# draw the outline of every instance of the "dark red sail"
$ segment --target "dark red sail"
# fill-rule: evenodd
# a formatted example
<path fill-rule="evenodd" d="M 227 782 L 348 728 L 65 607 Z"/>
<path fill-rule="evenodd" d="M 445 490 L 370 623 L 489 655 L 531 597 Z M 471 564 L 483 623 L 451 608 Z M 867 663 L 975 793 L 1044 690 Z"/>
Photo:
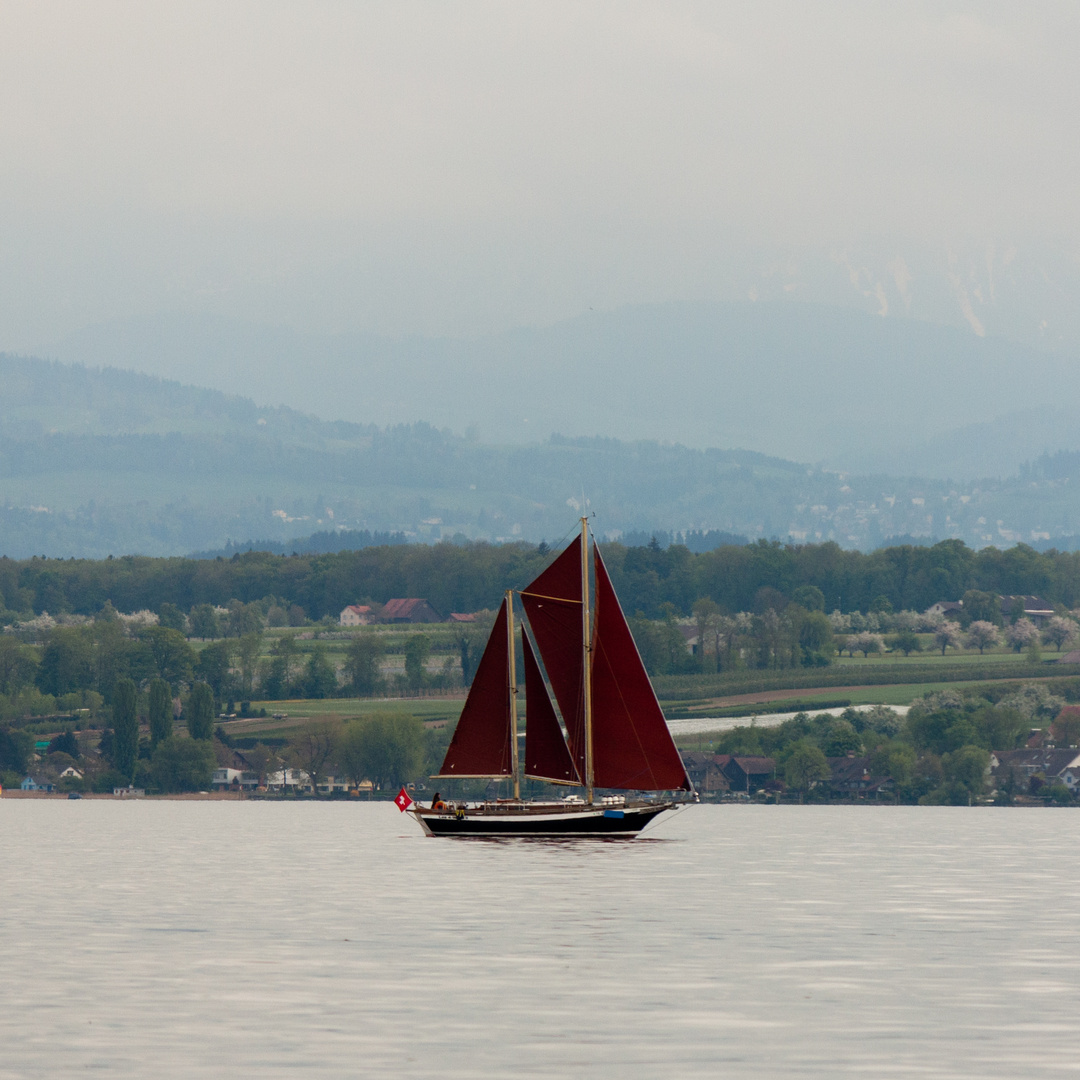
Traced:
<path fill-rule="evenodd" d="M 438 777 L 484 777 L 507 776 L 512 774 L 510 697 L 508 663 L 508 617 L 505 599 L 479 663 L 471 688 L 439 773 Z"/>
<path fill-rule="evenodd" d="M 566 728 L 571 755 L 579 775 L 585 776 L 584 672 L 583 649 L 581 539 L 571 545 L 520 594 L 537 647 L 547 672 Z"/>
<path fill-rule="evenodd" d="M 673 741 L 597 547 L 595 555 L 596 591 L 592 660 L 592 715 L 594 780 L 597 787 L 643 790 L 692 789 L 683 764 Z"/>
<path fill-rule="evenodd" d="M 557 783 L 581 785 L 581 781 L 573 762 L 549 696 L 542 674 L 527 635 L 523 632 L 522 637 L 526 695 L 526 730 L 524 771 L 526 776 Z"/>

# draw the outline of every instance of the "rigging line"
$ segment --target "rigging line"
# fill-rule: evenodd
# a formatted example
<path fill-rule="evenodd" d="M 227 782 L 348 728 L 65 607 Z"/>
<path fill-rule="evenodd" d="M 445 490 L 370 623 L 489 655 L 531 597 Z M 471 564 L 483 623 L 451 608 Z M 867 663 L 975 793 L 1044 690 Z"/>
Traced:
<path fill-rule="evenodd" d="M 548 548 L 548 554 L 552 556 L 545 569 L 550 568 L 551 565 L 564 551 L 570 536 L 577 528 L 577 524 L 569 528 L 562 536 L 551 544 Z M 524 593 L 519 590 L 513 590 L 520 595 L 534 595 Z M 550 599 L 559 599 L 557 598 L 547 598 Z"/>
<path fill-rule="evenodd" d="M 668 823 L 688 809 L 691 803 L 676 805 L 671 808 L 671 815 L 666 821 Z M 657 815 L 638 835 L 643 835 L 655 828 L 659 821 L 661 815 Z"/>
<path fill-rule="evenodd" d="M 577 531 L 580 519 L 577 520 L 560 538 L 549 545 L 549 552 L 554 552 L 561 554 L 569 539 L 572 533 Z"/>
<path fill-rule="evenodd" d="M 520 596 L 528 596 L 539 599 L 570 604 L 582 604 L 583 601 L 563 597 L 551 596 L 536 593 L 525 590 L 511 590 Z"/>

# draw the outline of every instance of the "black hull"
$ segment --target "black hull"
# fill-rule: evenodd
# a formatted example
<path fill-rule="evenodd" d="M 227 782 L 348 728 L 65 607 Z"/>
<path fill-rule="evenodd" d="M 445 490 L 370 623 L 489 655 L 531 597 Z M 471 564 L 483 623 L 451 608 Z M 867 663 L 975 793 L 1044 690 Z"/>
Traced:
<path fill-rule="evenodd" d="M 664 811 L 672 808 L 676 804 L 668 802 L 630 807 L 585 806 L 578 808 L 521 805 L 470 807 L 463 811 L 435 812 L 428 809 L 411 810 L 428 835 L 440 837 L 473 838 L 632 838 Z"/>

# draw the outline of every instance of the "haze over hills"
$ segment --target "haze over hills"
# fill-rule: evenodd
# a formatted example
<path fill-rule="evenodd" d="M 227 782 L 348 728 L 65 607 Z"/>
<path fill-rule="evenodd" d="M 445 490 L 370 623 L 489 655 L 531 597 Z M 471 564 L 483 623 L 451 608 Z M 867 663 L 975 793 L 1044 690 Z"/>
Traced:
<path fill-rule="evenodd" d="M 584 487 L 610 531 L 707 529 L 871 545 L 891 535 L 961 536 L 978 545 L 1075 534 L 1068 455 L 1043 476 L 1044 455 L 1080 452 L 1080 224 L 1076 5 L 707 4 L 645 5 L 460 4 L 416 13 L 410 6 L 286 3 L 217 10 L 178 5 L 65 7 L 9 13 L 0 45 L 10 108 L 0 111 L 0 350 L 164 377 L 246 399 L 240 402 L 106 376 L 73 375 L 16 408 L 0 402 L 0 493 L 25 550 L 203 550 L 248 537 L 280 540 L 328 527 L 492 537 L 556 535 Z"/>
<path fill-rule="evenodd" d="M 288 405 L 324 417 L 382 426 L 422 420 L 498 443 L 534 443 L 554 434 L 671 441 L 698 448 L 740 448 L 854 472 L 901 472 L 963 480 L 1006 475 L 1040 452 L 1079 448 L 1080 365 L 1067 353 L 1052 353 L 966 330 L 834 307 L 778 302 L 644 304 L 581 316 L 552 325 L 471 338 L 390 337 L 368 334 L 316 335 L 202 314 L 177 314 L 101 324 L 47 346 L 43 354 L 82 364 L 122 367 L 251 396 L 261 405 Z"/>
<path fill-rule="evenodd" d="M 800 542 L 833 539 L 846 546 L 873 548 L 894 537 L 959 537 L 973 545 L 1072 541 L 1080 531 L 1080 454 L 1045 455 L 1005 480 L 947 481 L 901 475 L 843 473 L 746 450 L 699 449 L 647 440 L 555 436 L 531 443 L 492 444 L 425 424 L 386 427 L 316 419 L 290 408 L 259 406 L 246 399 L 129 372 L 101 371 L 25 358 L 0 357 L 0 552 L 8 555 L 93 556 L 128 553 L 179 554 L 255 539 L 283 543 L 310 533 L 365 530 L 423 540 L 458 537 L 498 540 L 556 540 L 574 524 L 584 495 L 603 535 L 714 531 Z"/>

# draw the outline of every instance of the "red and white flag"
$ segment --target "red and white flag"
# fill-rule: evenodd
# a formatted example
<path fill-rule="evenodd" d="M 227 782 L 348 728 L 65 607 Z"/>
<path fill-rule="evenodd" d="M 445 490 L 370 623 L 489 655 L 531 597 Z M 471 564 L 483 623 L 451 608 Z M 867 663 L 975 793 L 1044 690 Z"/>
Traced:
<path fill-rule="evenodd" d="M 405 812 L 414 801 L 409 795 L 404 786 L 403 786 L 394 800 L 400 811 Z"/>

